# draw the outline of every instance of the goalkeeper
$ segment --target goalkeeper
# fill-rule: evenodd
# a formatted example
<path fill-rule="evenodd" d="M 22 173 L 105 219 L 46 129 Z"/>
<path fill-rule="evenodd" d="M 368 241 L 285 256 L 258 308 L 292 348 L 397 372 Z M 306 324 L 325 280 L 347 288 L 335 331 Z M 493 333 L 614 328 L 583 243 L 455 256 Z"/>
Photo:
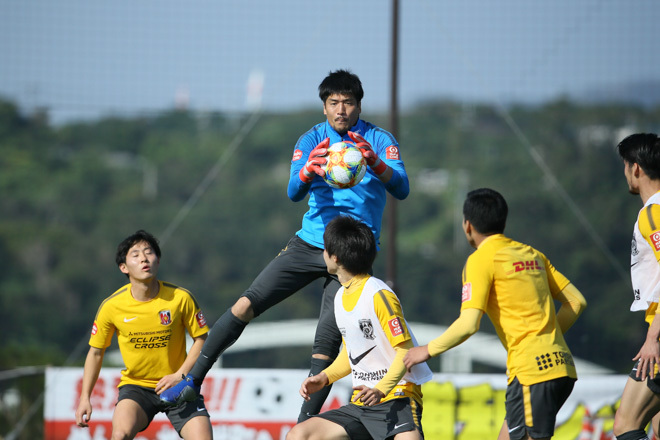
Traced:
<path fill-rule="evenodd" d="M 187 376 L 174 387 L 163 392 L 160 399 L 170 404 L 195 398 L 199 393 L 201 383 L 209 370 L 223 352 L 239 338 L 246 325 L 253 319 L 314 281 L 321 278 L 324 287 L 320 315 L 313 344 L 310 375 L 316 375 L 331 364 L 339 352 L 341 336 L 336 326 L 333 307 L 335 293 L 341 286 L 336 277 L 328 273 L 323 258 L 323 233 L 327 223 L 338 215 L 350 215 L 366 223 L 379 241 L 381 222 L 388 192 L 401 201 L 409 195 L 409 184 L 403 161 L 400 157 L 398 142 L 390 133 L 360 118 L 363 89 L 359 76 L 345 70 L 337 70 L 329 74 L 318 87 L 326 121 L 314 126 L 299 138 L 294 148 L 287 193 L 292 202 L 298 202 L 308 197 L 309 208 L 302 220 L 302 227 L 289 241 L 284 249 L 264 268 L 251 285 L 215 323 L 197 361 Z M 343 189 L 332 188 L 322 178 L 324 173 L 320 166 L 326 162 L 327 148 L 338 141 L 352 141 L 361 149 L 370 169 L 357 186 Z M 328 386 L 303 404 L 299 418 L 302 421 L 319 412 L 330 390 Z"/>

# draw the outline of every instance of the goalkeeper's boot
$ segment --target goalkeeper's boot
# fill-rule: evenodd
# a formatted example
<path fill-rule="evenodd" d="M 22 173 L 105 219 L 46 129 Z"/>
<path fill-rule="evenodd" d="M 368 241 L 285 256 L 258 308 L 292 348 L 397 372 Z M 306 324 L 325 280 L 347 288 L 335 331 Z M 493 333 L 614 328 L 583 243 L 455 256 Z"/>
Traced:
<path fill-rule="evenodd" d="M 171 388 L 164 391 L 160 394 L 160 398 L 161 402 L 167 405 L 173 406 L 184 402 L 196 400 L 200 393 L 201 386 L 196 384 L 195 383 L 192 376 L 190 374 L 181 377 L 184 379 Z"/>

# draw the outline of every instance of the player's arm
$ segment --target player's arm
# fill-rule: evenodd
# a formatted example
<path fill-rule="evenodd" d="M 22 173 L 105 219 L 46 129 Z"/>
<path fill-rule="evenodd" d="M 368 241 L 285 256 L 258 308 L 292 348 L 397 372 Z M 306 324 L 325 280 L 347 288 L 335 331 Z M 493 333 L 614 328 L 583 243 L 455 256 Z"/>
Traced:
<path fill-rule="evenodd" d="M 541 254 L 547 278 L 548 286 L 553 297 L 553 299 L 559 301 L 561 304 L 556 316 L 557 322 L 563 334 L 570 328 L 585 309 L 587 305 L 586 300 L 579 290 L 561 273 L 555 268 L 545 255 Z"/>
<path fill-rule="evenodd" d="M 325 173 L 321 166 L 327 162 L 327 150 L 329 146 L 329 138 L 326 138 L 316 145 L 308 143 L 315 141 L 303 135 L 299 140 L 294 150 L 291 166 L 289 183 L 287 189 L 287 194 L 292 201 L 297 202 L 303 199 L 307 194 L 311 184 L 316 175 L 323 177 Z"/>
<path fill-rule="evenodd" d="M 427 345 L 411 348 L 404 358 L 404 365 L 408 369 L 417 364 L 425 361 L 432 357 L 436 356 L 462 343 L 479 330 L 481 318 L 483 314 L 482 310 L 474 308 L 467 308 L 461 310 L 459 317 L 438 337 L 429 342 Z"/>
<path fill-rule="evenodd" d="M 637 376 L 644 380 L 647 374 L 654 379 L 655 375 L 655 365 L 660 365 L 660 322 L 659 313 L 656 312 L 647 332 L 646 338 L 639 352 L 633 359 L 635 361 L 639 360 L 639 364 L 637 370 Z M 660 262 L 660 205 L 650 204 L 641 211 L 638 217 L 638 224 L 640 232 L 654 253 L 656 260 Z"/>
<path fill-rule="evenodd" d="M 184 361 L 177 371 L 171 374 L 167 375 L 160 379 L 156 386 L 155 391 L 158 395 L 165 390 L 172 387 L 180 382 L 190 371 L 195 363 L 201 352 L 202 347 L 209 333 L 206 333 L 193 338 L 193 343 Z"/>
<path fill-rule="evenodd" d="M 370 168 L 384 185 L 387 190 L 397 199 L 402 200 L 408 196 L 409 192 L 409 183 L 408 178 L 402 163 L 400 168 L 396 169 L 391 166 L 375 152 L 371 144 L 359 134 L 349 131 L 347 135 L 355 142 L 357 147 L 361 150 Z M 394 148 L 398 152 L 398 146 L 392 145 L 387 148 Z"/>
<path fill-rule="evenodd" d="M 406 368 L 404 364 L 403 360 L 408 351 L 414 346 L 413 341 L 409 339 L 394 347 L 396 353 L 395 357 L 386 374 L 376 385 L 374 388 L 378 389 L 382 394 L 381 398 L 387 395 L 398 383 L 402 379 L 406 372 Z"/>
<path fill-rule="evenodd" d="M 102 365 L 105 349 L 90 347 L 85 361 L 81 389 L 80 399 L 78 407 L 75 414 L 77 425 L 81 427 L 89 427 L 88 423 L 91 417 L 92 411 L 92 406 L 90 400 L 93 388 L 97 381 Z"/>
<path fill-rule="evenodd" d="M 660 205 L 654 204 L 650 204 L 641 211 L 638 217 L 638 221 L 639 231 L 653 251 L 657 262 L 660 262 Z"/>
<path fill-rule="evenodd" d="M 584 310 L 587 304 L 586 300 L 579 290 L 571 283 L 570 283 L 554 297 L 556 300 L 560 301 L 561 305 L 557 313 L 557 321 L 562 332 L 565 333 L 575 322 Z"/>
<path fill-rule="evenodd" d="M 340 352 L 331 365 L 326 368 L 323 372 L 325 373 L 328 378 L 328 385 L 333 383 L 342 378 L 351 374 L 351 367 L 348 356 L 348 352 L 345 343 L 344 343 Z"/>
<path fill-rule="evenodd" d="M 637 376 L 644 380 L 646 379 L 647 374 L 653 379 L 655 376 L 655 366 L 660 365 L 660 320 L 659 316 L 660 314 L 656 313 L 649 327 L 645 341 L 639 352 L 633 359 L 633 361 L 639 361 L 637 368 Z"/>

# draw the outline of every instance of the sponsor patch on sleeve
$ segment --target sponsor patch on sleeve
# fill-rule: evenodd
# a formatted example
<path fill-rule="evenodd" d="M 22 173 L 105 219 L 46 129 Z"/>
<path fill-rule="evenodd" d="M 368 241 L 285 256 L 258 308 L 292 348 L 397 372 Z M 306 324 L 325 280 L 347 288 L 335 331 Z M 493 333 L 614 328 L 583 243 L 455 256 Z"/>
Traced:
<path fill-rule="evenodd" d="M 293 162 L 297 161 L 297 160 L 301 159 L 302 155 L 303 155 L 302 150 L 298 149 L 296 149 L 293 154 L 292 161 Z"/>
<path fill-rule="evenodd" d="M 463 285 L 462 290 L 462 302 L 468 301 L 471 300 L 472 288 L 471 283 L 468 282 Z"/>
<path fill-rule="evenodd" d="M 386 150 L 386 159 L 397 160 L 399 160 L 399 152 L 398 147 L 394 145 L 390 145 Z"/>
<path fill-rule="evenodd" d="M 91 332 L 92 336 L 96 335 L 98 331 L 98 328 L 96 322 L 94 322 L 92 328 Z"/>
<path fill-rule="evenodd" d="M 207 324 L 206 320 L 201 310 L 196 314 L 196 319 L 199 326 L 201 328 L 205 327 Z"/>
<path fill-rule="evenodd" d="M 656 252 L 660 251 L 660 231 L 654 231 L 650 236 L 650 240 Z"/>
<path fill-rule="evenodd" d="M 392 336 L 398 336 L 402 334 L 403 333 L 403 329 L 402 328 L 401 323 L 398 317 L 395 317 L 388 321 L 388 325 Z"/>

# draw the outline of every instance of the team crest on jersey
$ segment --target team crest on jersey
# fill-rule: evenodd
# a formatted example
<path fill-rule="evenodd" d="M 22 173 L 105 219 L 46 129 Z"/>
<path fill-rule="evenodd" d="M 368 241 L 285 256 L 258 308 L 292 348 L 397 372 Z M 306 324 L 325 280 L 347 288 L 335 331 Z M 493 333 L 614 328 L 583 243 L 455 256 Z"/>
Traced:
<path fill-rule="evenodd" d="M 395 317 L 387 322 L 392 336 L 398 336 L 402 334 L 403 333 L 403 329 L 400 321 L 398 317 Z"/>
<path fill-rule="evenodd" d="M 201 310 L 196 314 L 196 319 L 199 327 L 201 328 L 205 327 L 207 323 L 205 318 Z"/>
<path fill-rule="evenodd" d="M 359 319 L 359 324 L 360 328 L 363 333 L 364 338 L 372 340 L 375 339 L 374 329 L 372 323 L 370 319 L 361 319 L 360 321 Z"/>
<path fill-rule="evenodd" d="M 651 234 L 650 239 L 655 251 L 660 251 L 660 231 L 655 231 L 655 232 Z"/>
<path fill-rule="evenodd" d="M 91 332 L 92 336 L 97 334 L 98 330 L 98 328 L 96 322 L 94 322 L 92 328 Z"/>
<path fill-rule="evenodd" d="M 294 162 L 302 158 L 303 152 L 302 154 L 302 150 L 298 149 L 297 148 L 294 152 L 292 159 L 292 162 Z"/>
<path fill-rule="evenodd" d="M 390 145 L 386 150 L 386 158 L 388 159 L 395 160 L 399 160 L 399 151 L 396 145 Z"/>
<path fill-rule="evenodd" d="M 167 325 L 171 324 L 172 320 L 171 319 L 171 314 L 170 310 L 164 310 L 159 312 L 160 320 L 162 325 Z"/>
<path fill-rule="evenodd" d="M 471 283 L 468 282 L 463 285 L 462 290 L 462 302 L 468 301 L 471 300 L 472 288 Z"/>
<path fill-rule="evenodd" d="M 631 243 L 631 255 L 634 256 L 638 255 L 639 251 L 638 250 L 635 236 L 633 234 L 633 237 Z"/>

